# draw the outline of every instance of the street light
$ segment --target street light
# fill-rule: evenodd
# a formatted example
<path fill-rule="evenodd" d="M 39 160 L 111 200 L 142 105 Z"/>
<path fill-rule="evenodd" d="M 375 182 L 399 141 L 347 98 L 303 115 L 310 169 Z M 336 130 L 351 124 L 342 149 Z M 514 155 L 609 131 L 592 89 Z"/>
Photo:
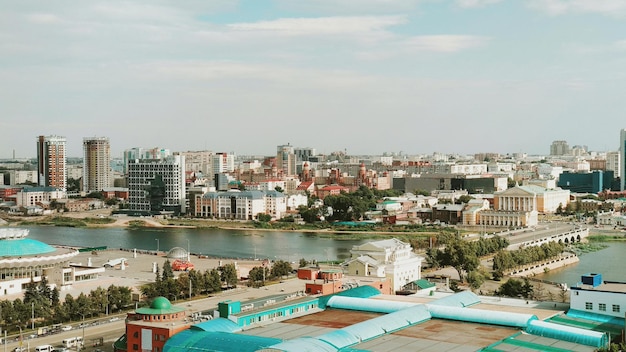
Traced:
<path fill-rule="evenodd" d="M 82 341 L 79 343 L 77 343 L 77 349 L 78 351 L 82 349 L 83 349 L 85 341 L 85 316 L 84 314 L 80 314 L 82 315 Z"/>
<path fill-rule="evenodd" d="M 157 243 L 157 255 L 159 251 L 159 239 L 155 239 Z"/>
<path fill-rule="evenodd" d="M 19 345 L 20 352 L 22 352 L 23 344 L 23 338 L 22 329 L 20 325 L 16 326 L 18 327 L 20 332 Z"/>

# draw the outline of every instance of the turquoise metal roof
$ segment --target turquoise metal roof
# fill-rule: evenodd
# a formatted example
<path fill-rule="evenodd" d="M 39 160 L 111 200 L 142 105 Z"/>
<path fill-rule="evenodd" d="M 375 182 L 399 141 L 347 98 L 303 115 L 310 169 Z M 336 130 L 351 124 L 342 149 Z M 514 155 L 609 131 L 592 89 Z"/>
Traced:
<path fill-rule="evenodd" d="M 224 318 L 217 318 L 196 324 L 190 327 L 191 330 L 195 330 L 211 332 L 236 332 L 241 331 L 241 327 L 236 323 L 228 319 Z"/>
<path fill-rule="evenodd" d="M 333 296 L 327 301 L 327 306 L 332 308 L 353 310 L 373 312 L 384 313 L 392 313 L 413 306 L 418 305 L 418 303 L 395 301 L 386 300 L 368 299 L 355 297 Z"/>
<path fill-rule="evenodd" d="M 623 327 L 625 326 L 625 319 L 623 318 L 609 316 L 596 313 L 578 310 L 573 309 L 569 309 L 566 315 L 575 318 L 579 318 L 593 321 L 595 322 L 611 324 Z"/>
<path fill-rule="evenodd" d="M 315 338 L 309 337 L 302 337 L 300 338 L 284 341 L 272 346 L 270 346 L 271 350 L 281 351 L 286 352 L 337 352 L 339 349 L 335 346 L 331 345 L 324 341 Z"/>
<path fill-rule="evenodd" d="M 537 320 L 537 316 L 530 314 L 517 313 L 497 311 L 495 310 L 486 310 L 467 308 L 455 307 L 440 305 L 433 305 L 427 304 L 428 311 L 429 311 L 433 318 L 488 324 L 504 326 L 513 326 L 519 328 L 526 328 L 532 320 Z"/>
<path fill-rule="evenodd" d="M 404 309 L 378 317 L 337 330 L 315 337 L 339 348 L 344 348 L 385 335 L 428 320 L 432 317 L 424 305 L 420 305 Z"/>
<path fill-rule="evenodd" d="M 0 240 L 0 257 L 13 257 L 30 256 L 54 252 L 56 249 L 49 245 L 39 241 L 27 238 L 19 238 L 17 239 L 4 239 Z"/>
<path fill-rule="evenodd" d="M 361 286 L 334 294 L 320 297 L 319 300 L 319 306 L 321 309 L 325 309 L 327 303 L 330 298 L 334 296 L 341 296 L 354 297 L 367 298 L 379 295 L 382 293 L 379 290 L 371 286 Z"/>
<path fill-rule="evenodd" d="M 606 333 L 599 332 L 568 326 L 537 320 L 535 320 L 530 322 L 526 330 L 527 333 L 539 336 L 548 337 L 560 340 L 572 342 L 600 348 L 608 346 L 609 340 Z"/>
<path fill-rule="evenodd" d="M 413 282 L 421 289 L 423 289 L 430 288 L 436 286 L 435 284 L 425 279 L 420 279 Z"/>
<path fill-rule="evenodd" d="M 223 332 L 185 330 L 167 339 L 162 352 L 186 352 L 190 351 L 201 352 L 229 352 L 233 351 L 242 352 L 254 352 L 263 349 L 281 342 L 281 339 Z"/>
<path fill-rule="evenodd" d="M 477 295 L 470 291 L 463 291 L 453 295 L 439 299 L 435 300 L 436 301 L 429 302 L 429 305 L 441 305 L 457 307 L 465 307 L 480 303 L 481 301 Z"/>

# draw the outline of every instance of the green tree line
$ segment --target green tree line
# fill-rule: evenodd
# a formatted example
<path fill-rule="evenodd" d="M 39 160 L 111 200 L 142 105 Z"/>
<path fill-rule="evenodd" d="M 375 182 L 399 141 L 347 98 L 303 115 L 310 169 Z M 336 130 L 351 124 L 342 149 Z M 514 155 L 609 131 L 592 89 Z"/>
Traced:
<path fill-rule="evenodd" d="M 278 260 L 273 264 L 271 269 L 267 267 L 261 266 L 252 268 L 249 273 L 248 280 L 248 286 L 255 287 L 260 287 L 265 285 L 266 280 L 275 280 L 289 275 L 293 270 L 292 266 L 288 261 Z M 305 263 L 306 266 L 306 260 Z"/>
<path fill-rule="evenodd" d="M 541 245 L 522 248 L 516 251 L 500 251 L 493 257 L 493 271 L 501 273 L 510 269 L 557 257 L 563 252 L 565 245 L 557 242 L 549 242 Z"/>
<path fill-rule="evenodd" d="M 20 327 L 24 329 L 32 325 L 39 326 L 47 326 L 52 324 L 61 323 L 96 317 L 109 313 L 116 313 L 124 310 L 132 304 L 130 288 L 112 285 L 106 289 L 99 287 L 87 294 L 82 293 L 75 299 L 71 294 L 67 294 L 61 303 L 58 288 L 49 288 L 47 277 L 42 277 L 41 281 L 36 283 L 32 281 L 26 285 L 23 299 L 7 300 L 0 301 L 0 319 L 2 327 L 8 331 L 15 331 Z M 33 325 L 33 315 L 35 320 Z"/>
<path fill-rule="evenodd" d="M 176 279 L 170 263 L 167 259 L 163 264 L 162 273 L 157 266 L 155 282 L 142 286 L 141 291 L 147 298 L 151 299 L 160 296 L 166 297 L 171 301 L 184 298 L 188 298 L 204 294 L 209 294 L 222 291 L 222 289 L 236 287 L 238 280 L 236 268 L 234 264 L 227 264 L 218 268 L 214 268 L 203 272 L 195 270 L 191 270 L 180 274 Z"/>
<path fill-rule="evenodd" d="M 498 236 L 494 236 L 490 238 L 481 238 L 477 241 L 468 242 L 459 238 L 448 240 L 444 248 L 429 248 L 426 253 L 426 258 L 427 262 L 431 267 L 436 268 L 451 266 L 457 270 L 460 280 L 464 281 L 465 273 L 469 273 L 478 269 L 480 262 L 479 258 L 500 251 L 510 245 L 507 239 Z"/>

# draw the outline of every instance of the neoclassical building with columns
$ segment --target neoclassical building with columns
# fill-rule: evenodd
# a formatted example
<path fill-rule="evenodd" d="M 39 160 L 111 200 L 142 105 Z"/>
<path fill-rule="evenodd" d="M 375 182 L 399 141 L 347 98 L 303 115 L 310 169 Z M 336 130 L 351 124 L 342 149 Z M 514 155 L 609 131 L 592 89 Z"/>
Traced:
<path fill-rule="evenodd" d="M 564 208 L 569 202 L 569 198 L 570 194 L 569 190 L 555 189 L 547 189 L 539 186 L 531 185 L 526 186 L 516 186 L 503 191 L 494 193 L 494 205 L 493 209 L 480 211 L 476 213 L 476 224 L 479 225 L 505 227 L 521 227 L 536 226 L 538 223 L 538 213 L 554 213 L 560 204 Z"/>

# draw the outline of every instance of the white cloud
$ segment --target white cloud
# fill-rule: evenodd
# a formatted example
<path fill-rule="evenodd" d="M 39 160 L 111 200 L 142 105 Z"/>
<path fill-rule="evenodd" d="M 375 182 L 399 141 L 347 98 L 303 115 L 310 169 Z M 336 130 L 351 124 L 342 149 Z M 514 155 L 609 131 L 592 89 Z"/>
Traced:
<path fill-rule="evenodd" d="M 27 21 L 38 24 L 55 24 L 60 23 L 62 22 L 61 18 L 56 15 L 47 13 L 36 13 L 34 14 L 30 14 L 26 16 Z"/>
<path fill-rule="evenodd" d="M 570 13 L 595 13 L 615 17 L 626 17 L 626 1 L 622 0 L 528 0 L 527 3 L 531 8 L 544 12 L 554 16 Z"/>
<path fill-rule="evenodd" d="M 456 2 L 457 6 L 465 8 L 470 8 L 481 7 L 500 2 L 502 0 L 456 0 Z"/>
<path fill-rule="evenodd" d="M 408 49 L 420 51 L 443 52 L 455 52 L 485 45 L 489 39 L 485 37 L 465 35 L 432 35 L 428 36 L 417 36 L 406 40 L 405 43 Z"/>
<path fill-rule="evenodd" d="M 283 0 L 275 0 L 276 6 L 289 11 L 293 11 L 322 14 L 328 15 L 329 14 L 374 14 L 378 15 L 383 14 L 393 14 L 414 12 L 418 10 L 420 4 L 428 2 L 438 1 L 440 0 L 343 0 L 339 1 L 335 0 L 309 0 L 305 1 Z"/>
<path fill-rule="evenodd" d="M 269 31 L 293 35 L 337 34 L 358 33 L 377 31 L 381 31 L 388 27 L 399 25 L 406 23 L 406 16 L 362 16 L 358 17 L 330 17 L 308 18 L 284 18 L 272 21 L 266 21 L 247 23 L 235 23 L 228 26 L 235 30 L 260 31 Z"/>
<path fill-rule="evenodd" d="M 613 47 L 617 50 L 622 51 L 626 51 L 626 40 L 621 40 L 613 43 Z"/>

